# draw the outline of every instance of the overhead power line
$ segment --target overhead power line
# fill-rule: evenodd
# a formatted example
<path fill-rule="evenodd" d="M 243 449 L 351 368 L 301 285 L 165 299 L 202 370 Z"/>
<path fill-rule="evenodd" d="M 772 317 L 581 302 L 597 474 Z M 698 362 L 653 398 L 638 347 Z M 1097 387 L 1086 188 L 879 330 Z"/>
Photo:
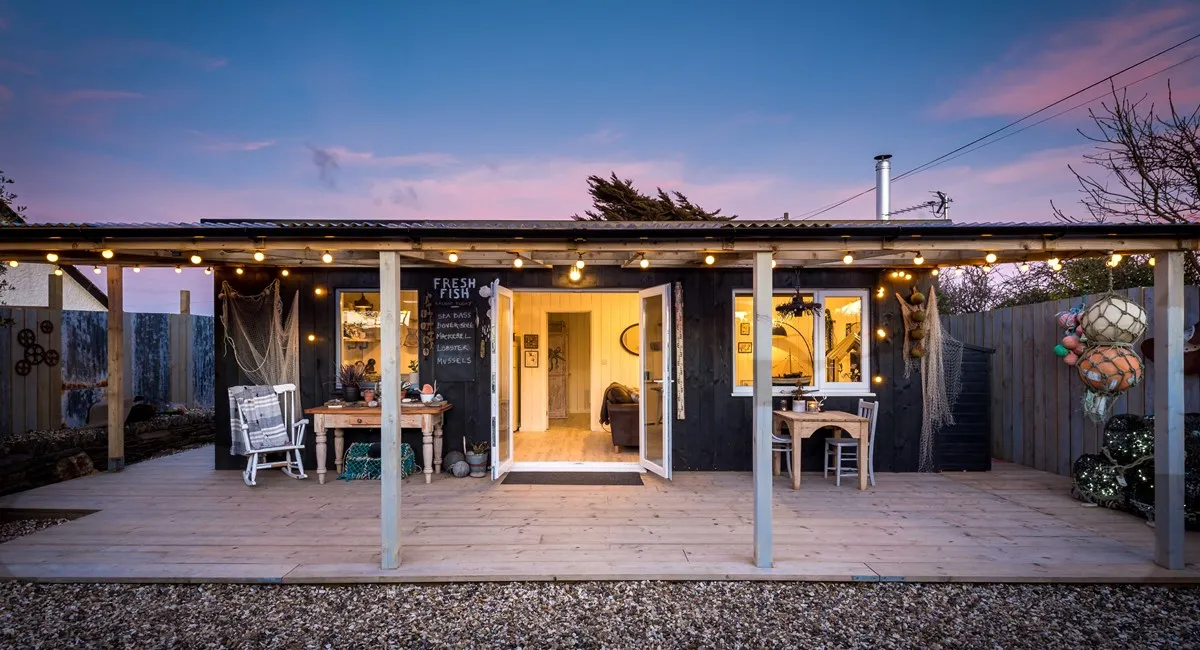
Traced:
<path fill-rule="evenodd" d="M 1200 38 L 1200 32 L 1107 76 L 978 138 L 892 178 L 893 182 L 912 176 L 936 165 L 968 149 L 972 151 L 1004 138 L 999 138 L 984 143 L 984 141 L 1080 95 L 1122 74 L 1149 62 Z M 849 197 L 800 215 L 798 220 L 806 220 L 834 209 L 851 201 L 874 191 L 875 187 L 870 187 Z M 1020 130 L 1022 131 L 1081 106 L 1077 105 Z M 1158 74 L 1197 57 L 1192 57 L 1156 73 Z M 1144 80 L 1144 78 L 1127 84 L 1124 88 Z M 1094 99 L 1083 104 L 1091 103 Z"/>

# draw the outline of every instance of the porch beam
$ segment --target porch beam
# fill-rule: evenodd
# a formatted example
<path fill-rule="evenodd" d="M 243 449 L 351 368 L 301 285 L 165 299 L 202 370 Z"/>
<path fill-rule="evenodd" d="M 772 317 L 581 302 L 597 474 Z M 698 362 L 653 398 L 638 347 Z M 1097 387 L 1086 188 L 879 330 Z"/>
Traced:
<path fill-rule="evenodd" d="M 754 563 L 759 568 L 773 567 L 773 525 L 771 435 L 772 419 L 772 387 L 771 364 L 773 318 L 772 313 L 773 281 L 770 252 L 759 252 L 754 255 L 753 278 L 753 404 L 752 417 L 753 439 L 754 531 Z"/>
<path fill-rule="evenodd" d="M 401 299 L 401 276 L 400 253 L 393 251 L 379 253 L 380 274 L 381 364 L 380 368 L 381 433 L 382 474 L 381 479 L 381 563 L 384 570 L 399 568 L 401 559 L 400 520 L 401 510 L 401 471 L 400 467 L 401 421 L 401 377 L 400 352 L 401 348 L 399 316 L 402 310 Z"/>
<path fill-rule="evenodd" d="M 1154 315 L 1155 431 L 1154 462 L 1156 563 L 1167 569 L 1180 570 L 1185 568 L 1184 545 L 1185 539 L 1184 516 L 1184 376 L 1183 367 L 1184 349 L 1184 289 L 1183 253 L 1173 252 L 1157 256 L 1154 277 Z"/>
<path fill-rule="evenodd" d="M 124 450 L 124 429 L 125 421 L 124 402 L 125 396 L 124 351 L 123 270 L 122 265 L 107 265 L 107 292 L 108 304 L 107 327 L 107 381 L 106 396 L 107 402 L 108 472 L 120 472 L 125 465 Z"/>

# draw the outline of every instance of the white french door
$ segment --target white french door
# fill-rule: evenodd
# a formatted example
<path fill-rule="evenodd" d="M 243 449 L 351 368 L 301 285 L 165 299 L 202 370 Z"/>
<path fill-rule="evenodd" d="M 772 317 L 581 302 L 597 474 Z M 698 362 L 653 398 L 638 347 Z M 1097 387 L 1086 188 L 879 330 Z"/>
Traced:
<path fill-rule="evenodd" d="M 513 343 L 513 291 L 500 286 L 498 281 L 492 284 L 491 309 L 491 445 L 492 449 L 491 474 L 493 480 L 497 480 L 512 468 L 514 458 L 513 447 L 513 416 L 512 405 L 514 374 Z"/>
<path fill-rule="evenodd" d="M 640 463 L 642 467 L 667 479 L 671 479 L 671 426 L 673 419 L 671 406 L 672 384 L 671 374 L 673 353 L 671 332 L 670 285 L 665 284 L 639 292 L 640 312 L 640 370 L 641 384 L 639 404 L 640 446 Z"/>

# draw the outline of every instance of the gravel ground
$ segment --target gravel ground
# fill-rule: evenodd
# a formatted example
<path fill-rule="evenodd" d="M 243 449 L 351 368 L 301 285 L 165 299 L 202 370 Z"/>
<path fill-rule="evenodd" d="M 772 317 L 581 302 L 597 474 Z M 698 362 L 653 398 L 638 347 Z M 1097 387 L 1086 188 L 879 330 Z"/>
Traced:
<path fill-rule="evenodd" d="M 0 543 L 6 542 L 19 537 L 37 532 L 44 529 L 70 521 L 70 518 L 43 518 L 41 519 L 0 520 Z"/>
<path fill-rule="evenodd" d="M 773 583 L 655 583 L 651 582 L 458 584 L 435 586 L 366 585 L 337 587 L 214 585 L 41 585 L 0 582 L 0 647 L 23 648 L 627 648 L 916 648 L 1200 648 L 1200 589 L 1048 586 Z"/>

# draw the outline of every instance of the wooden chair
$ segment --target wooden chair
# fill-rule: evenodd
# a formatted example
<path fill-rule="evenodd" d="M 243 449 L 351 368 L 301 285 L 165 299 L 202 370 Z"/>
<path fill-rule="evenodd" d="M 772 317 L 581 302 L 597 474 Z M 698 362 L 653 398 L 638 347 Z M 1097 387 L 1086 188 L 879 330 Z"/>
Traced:
<path fill-rule="evenodd" d="M 295 384 L 284 384 L 271 387 L 282 403 L 280 415 L 287 432 L 287 443 L 257 448 L 253 447 L 250 439 L 249 422 L 241 401 L 237 403 L 237 421 L 240 426 L 240 432 L 236 430 L 232 434 L 241 436 L 248 457 L 247 466 L 243 473 L 243 479 L 247 486 L 255 486 L 258 469 L 280 468 L 288 476 L 295 479 L 307 479 L 303 466 L 302 456 L 304 445 L 304 435 L 308 419 L 295 420 L 295 414 L 297 405 L 296 388 Z M 284 460 L 266 461 L 263 457 L 268 454 L 284 453 Z"/>
<path fill-rule="evenodd" d="M 772 427 L 771 436 L 771 451 L 773 457 L 778 456 L 787 461 L 789 479 L 794 473 L 794 461 L 792 451 L 792 438 L 790 434 L 783 434 L 777 433 Z"/>
<path fill-rule="evenodd" d="M 831 468 L 835 470 L 835 484 L 840 487 L 841 477 L 857 477 L 862 468 L 858 456 L 858 439 L 844 437 L 832 437 L 826 440 L 824 474 L 826 479 Z M 866 462 L 869 482 L 871 486 L 875 485 L 873 464 L 878 404 L 859 399 L 858 416 L 869 419 L 868 457 Z"/>

